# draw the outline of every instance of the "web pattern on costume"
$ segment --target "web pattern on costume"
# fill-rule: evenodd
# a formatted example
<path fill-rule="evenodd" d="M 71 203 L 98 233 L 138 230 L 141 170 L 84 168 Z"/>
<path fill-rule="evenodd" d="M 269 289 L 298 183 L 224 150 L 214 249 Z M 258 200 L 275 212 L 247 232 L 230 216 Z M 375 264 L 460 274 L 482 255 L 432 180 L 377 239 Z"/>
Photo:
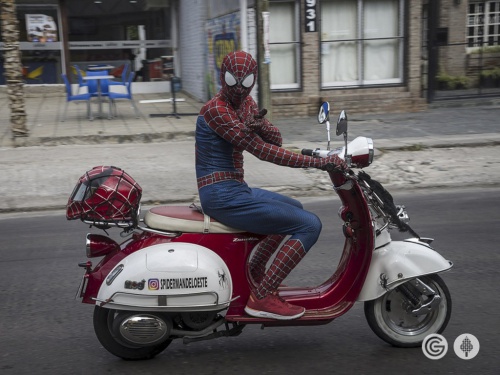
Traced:
<path fill-rule="evenodd" d="M 330 158 L 320 159 L 298 154 L 281 147 L 281 136 L 278 129 L 270 124 L 267 120 L 261 122 L 263 126 L 256 126 L 255 131 L 252 127 L 253 122 L 252 117 L 254 118 L 257 113 L 251 113 L 251 109 L 255 103 L 251 97 L 246 99 L 241 108 L 236 110 L 223 100 L 222 96 L 218 95 L 204 107 L 203 112 L 204 118 L 210 128 L 214 131 L 222 138 L 228 142 L 238 151 L 235 155 L 235 165 L 241 165 L 242 155 L 242 151 L 245 150 L 260 159 L 280 165 L 298 168 L 309 167 L 322 167 L 333 160 Z"/>
<path fill-rule="evenodd" d="M 307 253 L 301 241 L 292 238 L 285 242 L 273 261 L 265 275 L 264 278 L 255 292 L 257 298 L 261 299 L 272 292 L 277 290 L 280 284 L 300 262 Z"/>
<path fill-rule="evenodd" d="M 233 164 L 236 168 L 241 168 L 243 164 L 243 157 L 242 152 L 245 150 L 262 160 L 285 166 L 299 168 L 312 167 L 321 168 L 328 163 L 341 164 L 341 160 L 337 156 L 321 159 L 303 155 L 281 148 L 282 140 L 279 130 L 266 119 L 260 116 L 255 101 L 249 95 L 253 85 L 245 89 L 240 82 L 252 72 L 257 78 L 257 65 L 254 59 L 246 52 L 239 51 L 228 54 L 224 59 L 221 66 L 220 76 L 222 88 L 217 95 L 202 108 L 201 113 L 210 128 L 218 135 L 234 147 Z M 224 77 L 226 72 L 230 72 L 239 83 L 233 86 L 227 86 Z"/>

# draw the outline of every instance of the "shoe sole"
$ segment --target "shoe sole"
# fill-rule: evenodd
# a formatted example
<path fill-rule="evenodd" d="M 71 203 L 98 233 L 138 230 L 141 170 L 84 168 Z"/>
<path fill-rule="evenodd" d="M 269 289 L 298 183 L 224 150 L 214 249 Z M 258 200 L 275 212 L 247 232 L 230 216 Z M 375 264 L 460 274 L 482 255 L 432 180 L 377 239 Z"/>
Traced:
<path fill-rule="evenodd" d="M 264 311 L 255 310 L 248 307 L 245 307 L 244 311 L 249 315 L 253 317 L 262 318 L 266 318 L 278 320 L 291 320 L 299 318 L 304 315 L 305 311 L 305 309 L 300 313 L 298 314 L 289 316 L 276 314 Z"/>

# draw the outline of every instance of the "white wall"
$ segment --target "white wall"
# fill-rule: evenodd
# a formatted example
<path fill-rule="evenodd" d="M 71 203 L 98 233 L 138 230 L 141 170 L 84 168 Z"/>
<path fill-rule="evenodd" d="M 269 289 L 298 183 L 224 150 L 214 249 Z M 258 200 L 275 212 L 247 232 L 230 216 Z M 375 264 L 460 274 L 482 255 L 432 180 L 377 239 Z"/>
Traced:
<path fill-rule="evenodd" d="M 207 12 L 207 2 L 203 0 L 183 0 L 178 2 L 179 32 L 179 51 L 181 71 L 175 73 L 182 78 L 182 88 L 197 99 L 203 101 L 208 100 L 205 81 L 206 67 L 206 46 L 205 23 Z"/>

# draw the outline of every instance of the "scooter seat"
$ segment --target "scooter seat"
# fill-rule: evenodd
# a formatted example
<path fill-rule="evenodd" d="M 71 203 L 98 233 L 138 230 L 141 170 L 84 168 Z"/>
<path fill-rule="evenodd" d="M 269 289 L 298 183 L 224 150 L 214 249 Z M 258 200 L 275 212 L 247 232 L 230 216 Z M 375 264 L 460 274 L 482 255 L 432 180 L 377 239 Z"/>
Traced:
<path fill-rule="evenodd" d="M 195 208 L 184 206 L 157 206 L 152 208 L 145 214 L 144 221 L 147 226 L 153 229 L 172 232 L 201 233 L 243 233 L 245 231 L 227 226 L 200 212 Z"/>

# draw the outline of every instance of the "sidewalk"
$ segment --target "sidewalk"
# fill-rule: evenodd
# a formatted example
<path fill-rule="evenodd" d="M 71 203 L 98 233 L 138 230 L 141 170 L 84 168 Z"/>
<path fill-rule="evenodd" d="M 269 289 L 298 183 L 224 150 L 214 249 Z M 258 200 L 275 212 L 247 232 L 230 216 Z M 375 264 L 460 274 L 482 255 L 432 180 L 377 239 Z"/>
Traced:
<path fill-rule="evenodd" d="M 69 102 L 65 123 L 60 121 L 62 117 L 66 100 L 65 96 L 50 93 L 45 95 L 41 94 L 33 94 L 26 98 L 27 127 L 29 131 L 29 137 L 25 138 L 21 137 L 13 141 L 8 124 L 10 113 L 6 94 L 0 94 L 0 123 L 5 125 L 0 129 L 0 147 L 54 145 L 141 142 L 169 140 L 177 136 L 193 135 L 194 116 L 181 116 L 177 118 L 173 116 L 161 117 L 150 117 L 150 114 L 173 114 L 173 105 L 169 103 L 156 103 L 140 104 L 141 100 L 168 99 L 170 95 L 166 96 L 161 94 L 142 94 L 134 95 L 135 101 L 141 113 L 141 117 L 137 119 L 129 102 L 125 100 L 117 101 L 117 108 L 118 116 L 112 120 L 108 119 L 108 103 L 103 103 L 103 118 L 96 117 L 92 122 L 86 118 L 86 104 L 82 102 Z M 185 102 L 176 102 L 176 112 L 181 113 L 198 113 L 202 105 L 178 93 L 177 98 Z M 92 106 L 94 116 L 98 115 L 98 105 L 94 102 Z"/>
<path fill-rule="evenodd" d="M 0 96 L 0 119 L 3 126 L 0 131 L 0 212 L 63 208 L 78 178 L 87 170 L 97 165 L 115 165 L 124 169 L 138 181 L 143 189 L 143 204 L 150 204 L 194 201 L 197 196 L 194 172 L 194 131 L 196 116 L 182 116 L 150 117 L 150 114 L 168 114 L 173 112 L 172 103 L 140 104 L 141 100 L 164 98 L 159 94 L 135 95 L 142 117 L 136 120 L 132 106 L 125 102 L 118 102 L 118 117 L 112 120 L 104 119 L 86 120 L 86 105 L 70 103 L 66 122 L 58 121 L 64 110 L 65 97 L 61 96 L 40 95 L 26 99 L 30 136 L 22 139 L 22 145 L 38 147 L 14 147 L 10 136 L 8 103 L 5 95 Z M 373 138 L 377 151 L 375 162 L 366 171 L 390 189 L 406 189 L 467 186 L 496 186 L 500 184 L 500 133 L 498 129 L 500 114 L 500 99 L 486 102 L 464 101 L 457 108 L 450 102 L 444 107 L 432 108 L 425 112 L 413 113 L 364 115 L 349 114 L 350 140 L 360 135 Z M 331 185 L 323 171 L 285 168 L 261 161 L 247 153 L 245 160 L 246 179 L 248 183 L 298 197 L 331 194 Z M 324 125 L 319 125 L 314 118 L 301 119 L 284 119 L 273 121 L 282 131 L 285 147 L 292 149 L 326 147 L 326 131 Z M 187 100 L 176 104 L 178 114 L 197 113 L 202 104 L 179 95 Z M 333 104 L 332 117 L 332 147 L 341 146 L 342 138 L 334 136 L 335 118 L 339 110 Z M 106 104 L 102 110 L 107 114 Z"/>

